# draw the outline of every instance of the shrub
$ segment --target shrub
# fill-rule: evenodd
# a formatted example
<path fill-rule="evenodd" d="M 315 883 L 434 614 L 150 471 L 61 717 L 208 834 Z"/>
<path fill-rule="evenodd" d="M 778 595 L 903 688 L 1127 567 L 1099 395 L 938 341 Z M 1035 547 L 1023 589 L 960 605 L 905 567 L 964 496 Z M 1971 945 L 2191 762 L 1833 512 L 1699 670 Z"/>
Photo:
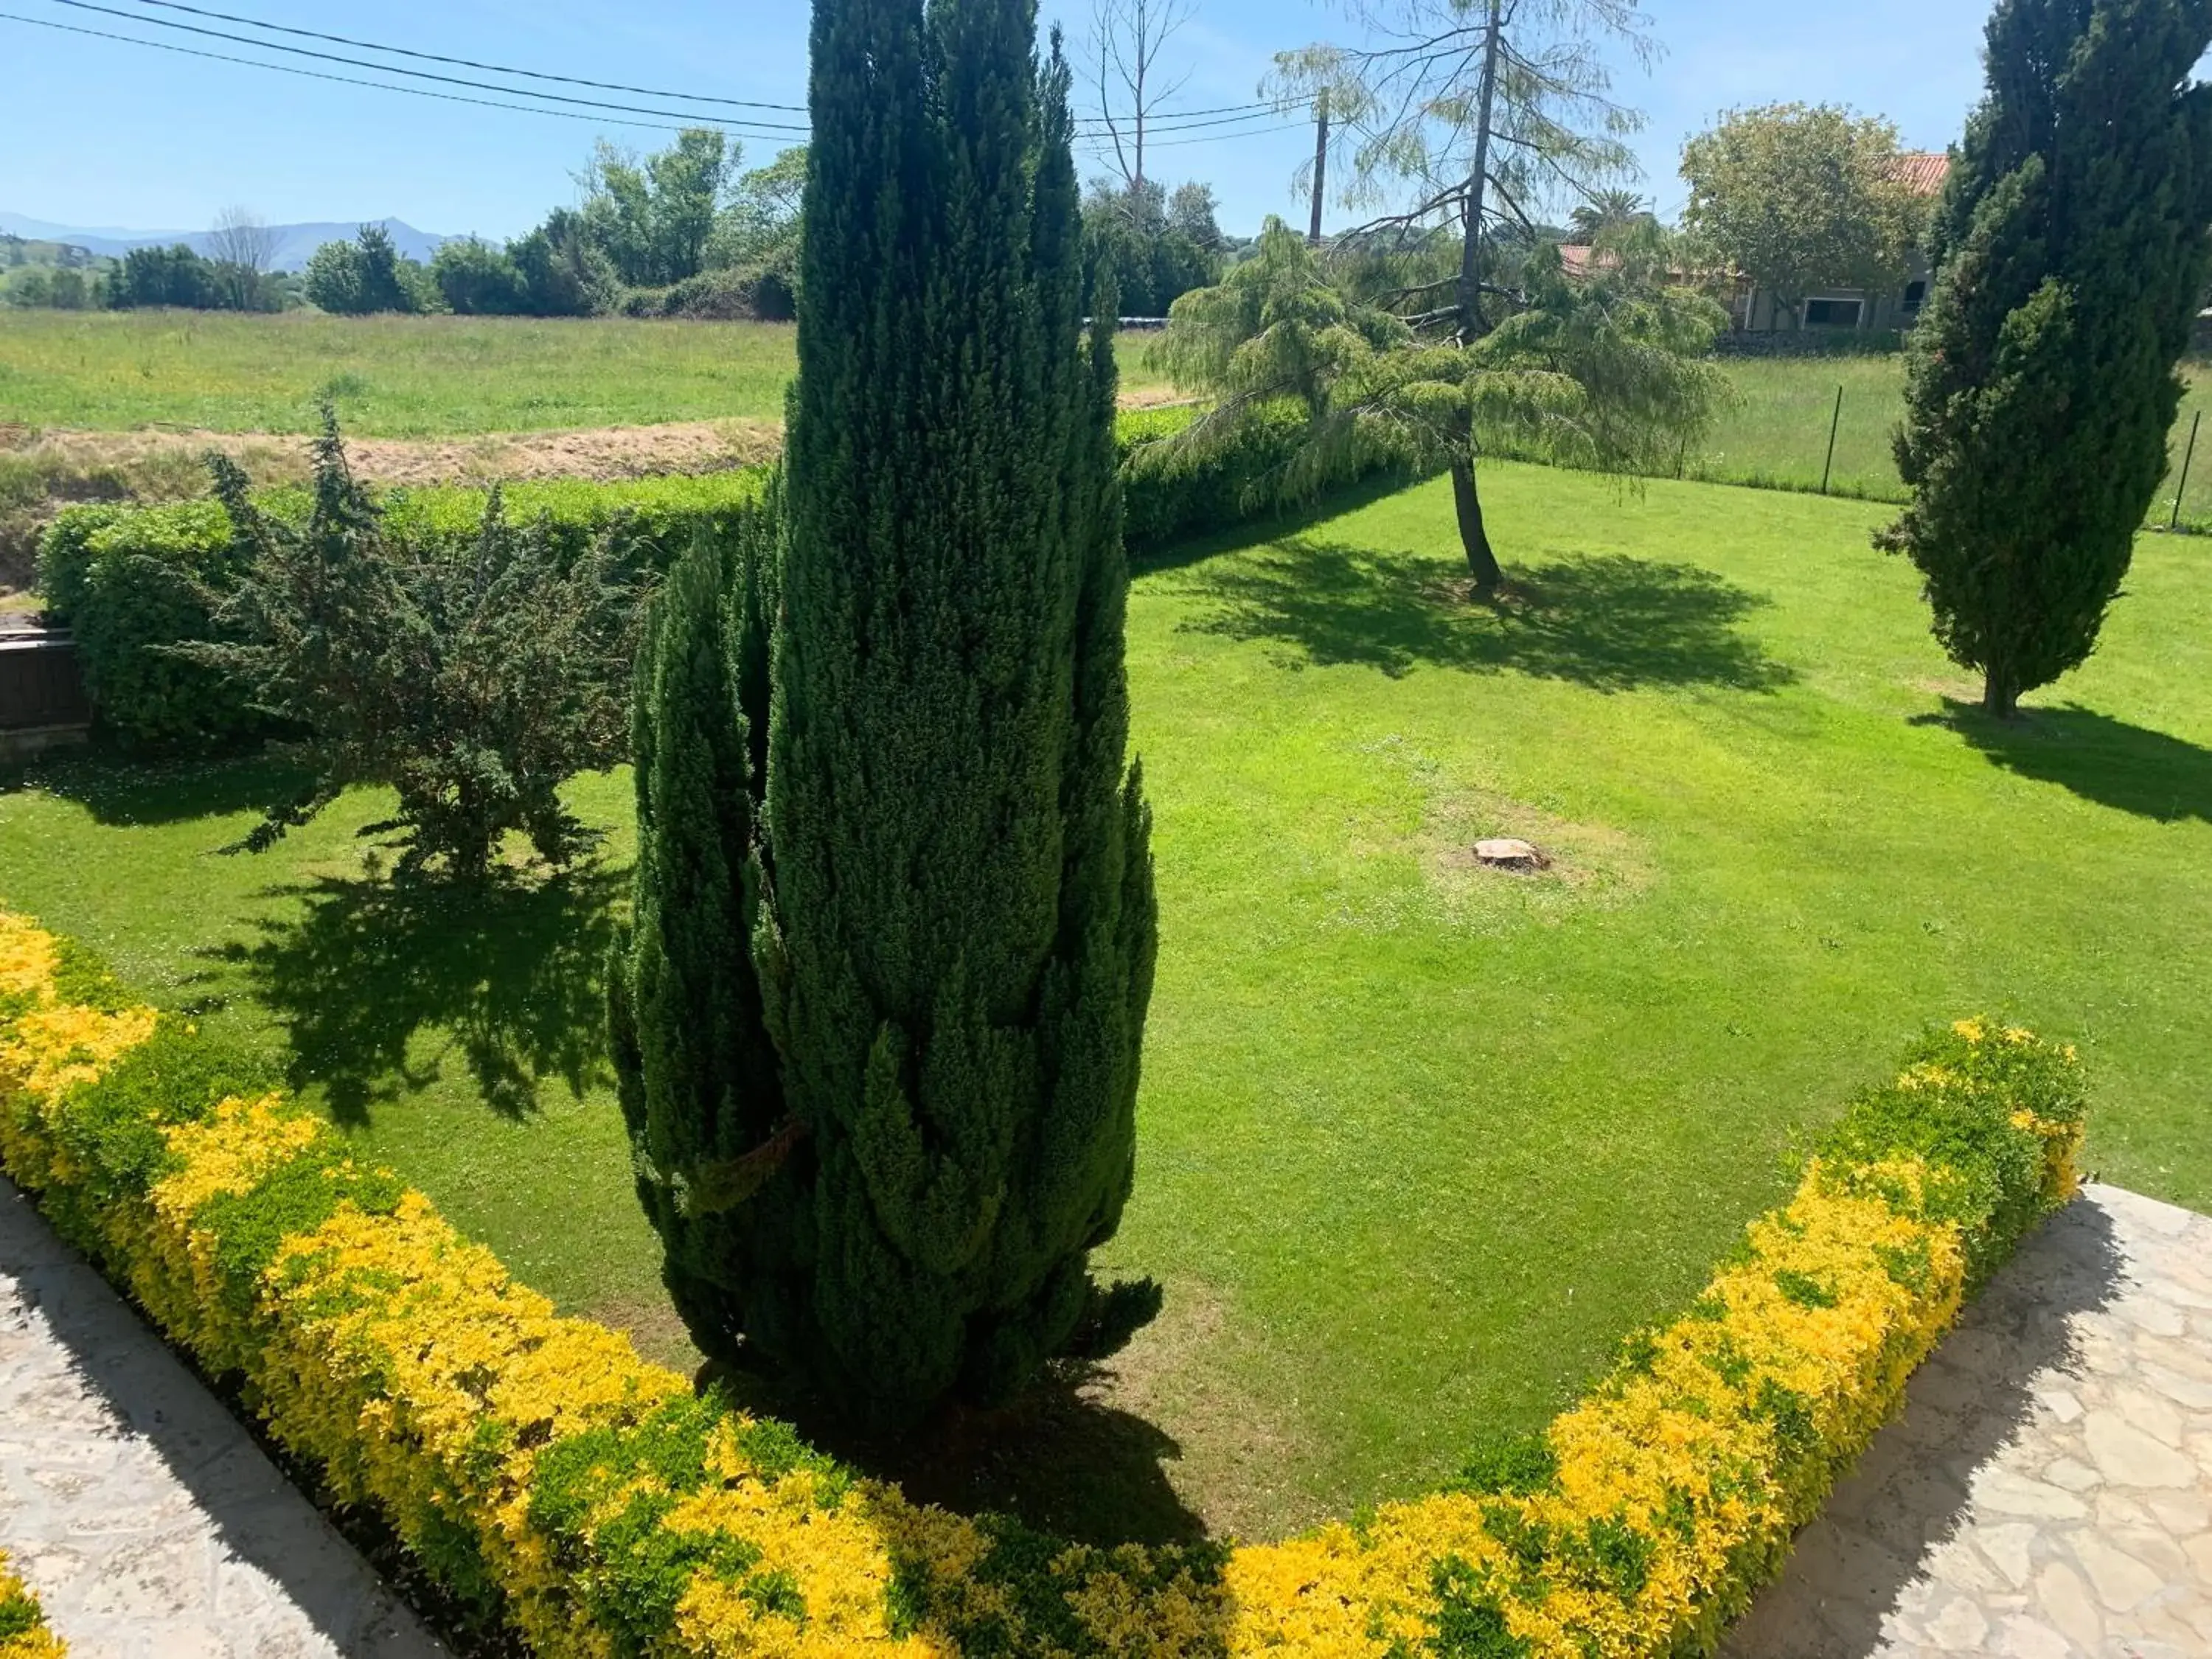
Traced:
<path fill-rule="evenodd" d="M 699 548 L 669 584 L 638 696 L 636 926 L 614 996 L 614 1042 L 641 1199 L 665 1248 L 665 1280 L 696 1343 L 712 1358 L 775 1366 L 870 1427 L 905 1429 L 945 1399 L 1003 1404 L 1091 1329 L 1127 1336 L 1158 1297 L 1096 1285 L 1088 1254 L 1113 1237 L 1133 1181 L 1137 1070 L 1156 954 L 1149 811 L 1129 757 L 1110 320 L 1079 337 L 1079 238 L 1064 59 L 1033 60 L 1033 18 L 1012 0 L 972 12 L 933 5 L 917 36 L 891 12 L 833 2 L 817 12 L 798 374 L 775 518 L 732 549 Z"/>
<path fill-rule="evenodd" d="M 999 1517 L 966 1518 L 923 1506 L 811 1450 L 792 1432 L 637 1359 L 625 1338 L 553 1312 L 384 1171 L 357 1164 L 337 1133 L 207 1057 L 189 1023 L 137 1006 L 89 960 L 21 919 L 0 912 L 0 1162 L 53 1213 L 72 1201 L 85 1247 L 206 1365 L 236 1369 L 276 1440 L 319 1465 L 339 1500 L 376 1504 L 438 1581 L 511 1620 L 539 1653 L 556 1656 L 1068 1656 L 1087 1659 L 1449 1655 L 1656 1659 L 1710 1650 L 1899 1398 L 1906 1378 L 2027 1218 L 2070 1196 L 2082 1125 L 2074 1054 L 1991 1020 L 1961 1021 L 1917 1047 L 1896 1087 L 1863 1097 L 1836 1126 L 1786 1206 L 1752 1224 L 1746 1242 L 1680 1319 L 1630 1339 L 1615 1369 L 1541 1437 L 1487 1444 L 1455 1487 L 1270 1545 L 1104 1549 L 1073 1546 Z"/>
<path fill-rule="evenodd" d="M 100 730 L 128 748 L 190 750 L 222 747 L 267 735 L 271 721 L 226 677 L 160 647 L 220 637 L 206 598 L 226 593 L 246 568 L 220 504 L 210 501 L 137 507 L 102 505 L 65 508 L 40 542 L 38 584 L 49 611 L 73 630 Z M 726 534 L 761 488 L 757 472 L 732 472 L 598 484 L 578 479 L 517 484 L 502 491 L 507 514 L 547 538 L 564 562 L 584 556 L 603 538 L 625 563 L 659 569 L 697 533 Z M 424 551 L 459 550 L 477 532 L 489 501 L 483 490 L 456 488 L 386 493 L 378 502 L 386 524 Z M 267 519 L 289 524 L 304 523 L 313 498 L 289 488 L 263 492 L 254 504 Z"/>
<path fill-rule="evenodd" d="M 61 1659 L 67 1650 L 52 1632 L 36 1596 L 13 1570 L 4 1549 L 0 1549 L 0 1659 Z"/>
<path fill-rule="evenodd" d="M 364 831 L 403 830 L 402 876 L 441 862 L 449 875 L 474 880 L 486 874 L 508 830 L 523 830 L 544 859 L 566 863 L 592 838 L 559 800 L 559 785 L 577 771 L 609 768 L 626 753 L 623 686 L 640 616 L 639 583 L 603 536 L 583 555 L 566 561 L 542 525 L 518 531 L 507 523 L 496 489 L 471 542 L 451 551 L 417 548 L 351 477 L 332 416 L 326 410 L 307 522 L 296 527 L 253 507 L 244 473 L 220 457 L 211 465 L 243 568 L 226 592 L 198 591 L 218 637 L 167 647 L 167 653 L 220 672 L 246 689 L 252 706 L 301 731 L 313 781 L 296 802 L 273 810 L 245 843 L 263 848 L 356 784 L 386 784 L 398 793 L 398 817 Z"/>
<path fill-rule="evenodd" d="M 161 647 L 222 637 L 206 595 L 228 588 L 243 572 L 246 557 L 234 544 L 222 508 L 211 501 L 143 509 L 104 504 L 64 509 L 41 539 L 39 581 L 52 616 L 73 632 L 88 693 L 101 729 L 131 747 L 199 749 L 226 746 L 266 733 L 271 727 L 240 688 L 211 668 L 172 655 Z"/>
<path fill-rule="evenodd" d="M 532 309 L 529 285 L 510 254 L 471 236 L 444 243 L 436 250 L 428 270 L 447 308 L 457 315 L 521 315 Z"/>

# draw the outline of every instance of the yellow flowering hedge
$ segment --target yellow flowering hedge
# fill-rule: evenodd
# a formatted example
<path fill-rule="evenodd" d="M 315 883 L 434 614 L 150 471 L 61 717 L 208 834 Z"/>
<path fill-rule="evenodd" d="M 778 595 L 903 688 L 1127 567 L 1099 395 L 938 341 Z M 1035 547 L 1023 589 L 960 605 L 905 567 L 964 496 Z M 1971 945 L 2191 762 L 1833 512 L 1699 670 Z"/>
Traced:
<path fill-rule="evenodd" d="M 211 1370 L 232 1373 L 277 1439 L 322 1466 L 337 1498 L 374 1504 L 440 1581 L 553 1656 L 992 1656 L 1375 1659 L 1630 1659 L 1709 1650 L 1898 1401 L 1911 1371 L 2031 1225 L 2073 1194 L 2083 1109 L 2074 1054 L 2014 1027 L 1967 1020 L 1923 1038 L 1893 1082 L 1863 1094 L 1818 1146 L 1790 1201 L 1759 1220 L 1682 1317 L 1631 1338 L 1610 1375 L 1540 1435 L 1481 1445 L 1451 1488 L 1275 1544 L 1105 1549 L 1070 1545 L 1007 1520 L 922 1507 L 635 1354 L 624 1336 L 556 1313 L 386 1171 L 357 1164 L 341 1138 L 179 1019 L 139 1006 L 66 942 L 0 911 L 0 1161 Z"/>
<path fill-rule="evenodd" d="M 59 1659 L 67 1651 L 63 1643 L 52 1634 L 35 1595 L 12 1569 L 6 1551 L 0 1548 L 0 1659 Z"/>

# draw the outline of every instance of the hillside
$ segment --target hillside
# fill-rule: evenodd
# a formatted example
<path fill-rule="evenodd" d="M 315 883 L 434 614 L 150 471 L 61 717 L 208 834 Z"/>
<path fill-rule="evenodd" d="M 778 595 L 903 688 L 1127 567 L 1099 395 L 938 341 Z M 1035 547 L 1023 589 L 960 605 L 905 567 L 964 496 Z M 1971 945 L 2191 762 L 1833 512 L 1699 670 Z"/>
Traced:
<path fill-rule="evenodd" d="M 210 252 L 214 234 L 208 230 L 137 230 L 112 227 L 77 228 L 0 210 L 0 233 L 42 243 L 66 243 L 95 255 L 118 259 L 134 247 L 183 243 L 204 255 Z M 422 231 L 394 217 L 371 222 L 352 221 L 312 222 L 270 226 L 276 244 L 271 268 L 283 272 L 302 270 L 317 247 L 325 241 L 352 238 L 363 222 L 378 222 L 388 232 L 402 255 L 427 261 L 448 236 Z"/>

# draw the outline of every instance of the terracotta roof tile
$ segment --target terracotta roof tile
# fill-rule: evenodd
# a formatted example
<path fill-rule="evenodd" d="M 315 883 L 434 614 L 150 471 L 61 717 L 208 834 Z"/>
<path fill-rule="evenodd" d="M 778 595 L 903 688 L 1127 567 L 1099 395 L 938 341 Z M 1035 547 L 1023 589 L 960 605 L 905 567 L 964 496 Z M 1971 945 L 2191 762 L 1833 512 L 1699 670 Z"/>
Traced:
<path fill-rule="evenodd" d="M 1908 152 L 1899 155 L 1894 168 L 1894 175 L 1918 195 L 1932 197 L 1940 191 L 1949 171 L 1950 159 L 1946 152 Z"/>

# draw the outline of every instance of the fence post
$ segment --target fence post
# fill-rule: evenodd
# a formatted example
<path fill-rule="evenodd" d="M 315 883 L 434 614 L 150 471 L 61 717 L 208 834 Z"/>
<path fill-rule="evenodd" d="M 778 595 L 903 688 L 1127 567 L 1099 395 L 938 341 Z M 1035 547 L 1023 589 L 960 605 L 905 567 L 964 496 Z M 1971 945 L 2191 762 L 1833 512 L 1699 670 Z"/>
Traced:
<path fill-rule="evenodd" d="M 1820 492 L 1825 496 L 1828 492 L 1844 389 L 1844 386 L 1839 384 L 1837 391 Z"/>
<path fill-rule="evenodd" d="M 2177 529 L 2179 508 L 2184 496 L 2203 412 L 2201 409 L 2193 414 L 2191 429 L 2185 450 L 2184 461 L 2177 487 L 2169 526 L 2170 531 Z"/>

